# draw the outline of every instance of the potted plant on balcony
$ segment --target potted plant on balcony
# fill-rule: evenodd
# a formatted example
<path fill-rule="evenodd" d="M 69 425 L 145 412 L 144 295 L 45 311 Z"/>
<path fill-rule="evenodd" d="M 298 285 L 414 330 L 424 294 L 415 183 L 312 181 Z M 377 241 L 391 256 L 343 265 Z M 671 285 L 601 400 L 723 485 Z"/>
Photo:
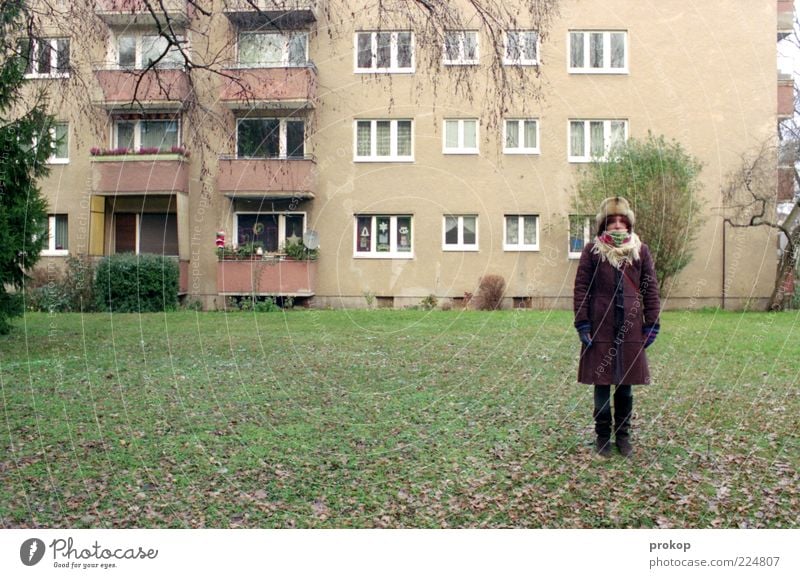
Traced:
<path fill-rule="evenodd" d="M 318 249 L 308 249 L 302 242 L 292 241 L 287 241 L 284 245 L 283 251 L 288 260 L 307 261 L 316 260 L 318 257 Z"/>

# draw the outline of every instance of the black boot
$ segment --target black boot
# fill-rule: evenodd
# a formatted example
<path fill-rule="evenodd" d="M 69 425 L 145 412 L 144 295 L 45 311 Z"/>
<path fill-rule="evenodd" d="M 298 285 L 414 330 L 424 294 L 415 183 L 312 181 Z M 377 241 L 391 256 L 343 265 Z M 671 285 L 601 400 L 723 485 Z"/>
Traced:
<path fill-rule="evenodd" d="M 610 442 L 611 430 L 611 422 L 612 418 L 610 400 L 610 386 L 606 386 L 594 385 L 594 408 L 593 415 L 595 423 L 595 431 L 596 435 L 595 448 L 598 454 L 603 457 L 610 457 L 611 453 L 611 446 Z"/>
<path fill-rule="evenodd" d="M 628 458 L 633 452 L 633 448 L 630 442 L 630 423 L 632 412 L 633 397 L 631 387 L 631 385 L 625 386 L 617 386 L 614 393 L 614 420 L 615 442 L 620 454 Z"/>

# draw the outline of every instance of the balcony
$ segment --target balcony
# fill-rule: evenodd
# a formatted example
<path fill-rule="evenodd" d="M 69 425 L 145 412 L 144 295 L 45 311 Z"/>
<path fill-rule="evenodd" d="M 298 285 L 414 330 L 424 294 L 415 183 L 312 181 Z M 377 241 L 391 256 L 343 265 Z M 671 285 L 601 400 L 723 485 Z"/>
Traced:
<path fill-rule="evenodd" d="M 228 197 L 288 198 L 313 199 L 317 183 L 316 162 L 310 158 L 286 159 L 235 159 L 223 158 L 219 160 L 218 189 Z"/>
<path fill-rule="evenodd" d="M 222 71 L 222 82 L 220 98 L 223 104 L 235 110 L 259 108 L 264 109 L 281 109 L 296 110 L 313 108 L 317 93 L 317 72 L 313 65 L 298 67 L 257 68 L 244 68 L 230 69 Z"/>
<path fill-rule="evenodd" d="M 223 295 L 257 295 L 261 296 L 274 295 L 300 297 L 309 297 L 314 295 L 317 275 L 317 261 L 303 261 L 283 260 L 273 259 L 246 261 L 219 261 L 217 273 L 217 291 Z"/>
<path fill-rule="evenodd" d="M 95 98 L 95 104 L 110 109 L 135 108 L 179 109 L 183 107 L 190 95 L 189 82 L 185 71 L 176 69 L 126 70 L 96 70 L 94 74 L 100 86 L 102 94 Z"/>
<path fill-rule="evenodd" d="M 794 112 L 794 79 L 789 75 L 779 75 L 778 82 L 778 92 L 777 113 L 779 118 L 787 118 L 793 116 Z"/>
<path fill-rule="evenodd" d="M 793 29 L 794 19 L 794 11 L 793 0 L 777 0 L 777 27 L 779 32 L 786 32 L 790 33 Z"/>
<path fill-rule="evenodd" d="M 155 155 L 113 155 L 92 157 L 93 190 L 96 194 L 105 195 L 130 194 L 168 194 L 188 192 L 189 178 L 188 161 L 184 156 L 176 154 L 157 154 Z"/>
<path fill-rule="evenodd" d="M 305 27 L 317 20 L 316 11 L 317 0 L 229 0 L 223 11 L 231 22 L 241 29 L 256 29 L 268 26 L 281 29 Z"/>
<path fill-rule="evenodd" d="M 142 0 L 95 0 L 95 14 L 110 26 L 155 25 L 154 14 L 159 23 L 163 25 L 169 22 L 174 25 L 185 25 L 188 20 L 187 5 L 186 0 L 164 0 L 149 3 L 155 14 L 151 13 L 146 3 Z"/>

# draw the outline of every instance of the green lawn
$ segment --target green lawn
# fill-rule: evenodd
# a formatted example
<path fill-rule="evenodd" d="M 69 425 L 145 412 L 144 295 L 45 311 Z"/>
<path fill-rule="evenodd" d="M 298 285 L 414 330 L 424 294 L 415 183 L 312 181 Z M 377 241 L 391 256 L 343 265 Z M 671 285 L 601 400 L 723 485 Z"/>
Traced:
<path fill-rule="evenodd" d="M 634 458 L 604 460 L 592 454 L 591 387 L 575 383 L 578 347 L 570 312 L 292 311 L 285 313 L 179 313 L 136 315 L 28 314 L 10 336 L 0 337 L 0 381 L 3 411 L 0 432 L 0 526 L 5 527 L 677 527 L 797 527 L 800 520 L 800 451 L 799 434 L 800 318 L 796 311 L 778 314 L 699 312 L 664 313 L 661 336 L 649 352 L 655 385 L 635 387 Z"/>

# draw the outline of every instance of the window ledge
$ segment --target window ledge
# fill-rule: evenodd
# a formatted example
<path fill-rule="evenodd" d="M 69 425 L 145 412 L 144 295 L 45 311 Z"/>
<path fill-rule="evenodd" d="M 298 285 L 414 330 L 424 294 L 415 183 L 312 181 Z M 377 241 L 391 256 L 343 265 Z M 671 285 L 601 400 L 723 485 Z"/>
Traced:
<path fill-rule="evenodd" d="M 504 155 L 529 156 L 537 156 L 541 155 L 541 151 L 538 149 L 525 149 L 521 150 L 517 149 L 504 149 L 503 152 Z"/>
<path fill-rule="evenodd" d="M 33 80 L 40 79 L 65 79 L 70 77 L 69 73 L 50 73 L 46 74 L 32 73 L 23 75 L 25 79 Z"/>
<path fill-rule="evenodd" d="M 359 259 L 369 259 L 390 260 L 394 260 L 398 259 L 403 260 L 410 260 L 414 259 L 414 255 L 406 253 L 385 253 L 383 254 L 354 254 L 352 258 Z"/>
<path fill-rule="evenodd" d="M 628 75 L 630 71 L 626 68 L 622 69 L 580 69 L 568 68 L 568 74 L 585 75 L 590 75 L 594 74 L 603 75 Z"/>
<path fill-rule="evenodd" d="M 441 154 L 448 155 L 472 155 L 477 156 L 480 154 L 479 150 L 466 150 L 462 151 L 458 150 L 443 150 Z"/>
<path fill-rule="evenodd" d="M 41 256 L 48 257 L 61 257 L 70 255 L 68 250 L 44 250 L 41 252 Z"/>
<path fill-rule="evenodd" d="M 45 164 L 52 165 L 65 165 L 69 164 L 69 159 L 48 159 Z"/>
<path fill-rule="evenodd" d="M 408 69 L 404 68 L 402 69 L 355 69 L 353 74 L 372 74 L 378 76 L 388 74 L 407 75 L 411 75 L 415 74 L 415 68 Z"/>
<path fill-rule="evenodd" d="M 384 157 L 386 158 L 369 158 L 357 157 L 352 161 L 355 163 L 414 163 L 414 158 Z"/>
<path fill-rule="evenodd" d="M 539 252 L 540 248 L 537 246 L 522 247 L 516 246 L 504 246 L 503 248 L 504 252 Z"/>
<path fill-rule="evenodd" d="M 441 251 L 448 252 L 471 252 L 478 253 L 480 248 L 471 246 L 443 246 Z"/>

